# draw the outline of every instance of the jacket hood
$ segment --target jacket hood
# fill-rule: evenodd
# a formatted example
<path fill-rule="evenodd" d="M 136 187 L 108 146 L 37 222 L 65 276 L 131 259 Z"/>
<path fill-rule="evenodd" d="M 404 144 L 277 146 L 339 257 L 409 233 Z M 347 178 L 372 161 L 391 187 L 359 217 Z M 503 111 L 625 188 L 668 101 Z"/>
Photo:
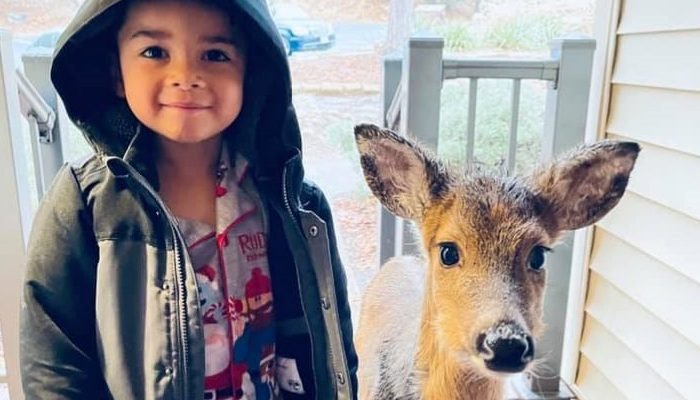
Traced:
<path fill-rule="evenodd" d="M 96 152 L 101 155 L 123 157 L 134 143 L 140 143 L 141 150 L 153 141 L 147 140 L 154 135 L 140 124 L 128 107 L 125 100 L 115 95 L 114 68 L 118 68 L 116 35 L 123 20 L 128 2 L 115 0 L 86 0 L 58 40 L 51 71 L 51 79 L 63 101 L 69 116 L 81 130 Z M 248 50 L 242 109 L 236 120 L 224 134 L 226 144 L 234 149 L 231 154 L 240 153 L 254 166 L 257 175 L 276 175 L 288 159 L 300 153 L 301 147 L 299 127 L 291 101 L 291 83 L 288 63 L 281 39 L 264 0 L 208 0 L 208 2 L 229 13 L 231 18 L 247 36 Z"/>

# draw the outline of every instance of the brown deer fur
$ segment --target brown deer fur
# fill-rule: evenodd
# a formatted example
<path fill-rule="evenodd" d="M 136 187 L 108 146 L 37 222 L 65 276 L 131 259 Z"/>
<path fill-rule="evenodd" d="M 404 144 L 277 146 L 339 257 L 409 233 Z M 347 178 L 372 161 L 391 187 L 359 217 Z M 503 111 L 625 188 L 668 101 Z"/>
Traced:
<path fill-rule="evenodd" d="M 354 130 L 366 180 L 373 193 L 388 210 L 401 217 L 415 221 L 422 241 L 423 257 L 397 257 L 384 265 L 370 283 L 363 299 L 356 341 L 359 359 L 360 399 L 440 399 L 503 400 L 503 373 L 490 370 L 477 349 L 477 337 L 505 320 L 529 337 L 536 338 L 543 329 L 541 318 L 546 271 L 533 269 L 532 255 L 536 246 L 552 247 L 563 232 L 580 228 L 596 222 L 615 206 L 623 194 L 639 150 L 636 143 L 604 141 L 578 148 L 526 178 L 511 178 L 474 169 L 459 174 L 451 170 L 420 147 L 389 131 L 370 125 L 360 125 Z M 460 257 L 458 263 L 447 269 L 440 255 L 446 243 L 455 245 Z"/>

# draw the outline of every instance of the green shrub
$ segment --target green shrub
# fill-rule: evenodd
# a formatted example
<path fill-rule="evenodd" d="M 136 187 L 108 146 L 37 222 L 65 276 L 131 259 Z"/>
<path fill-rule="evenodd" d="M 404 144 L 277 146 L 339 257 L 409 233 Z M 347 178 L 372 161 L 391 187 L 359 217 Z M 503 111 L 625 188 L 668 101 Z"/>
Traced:
<path fill-rule="evenodd" d="M 519 14 L 512 16 L 490 17 L 480 22 L 454 20 L 443 23 L 431 23 L 416 21 L 416 31 L 430 31 L 444 38 L 446 50 L 452 52 L 464 52 L 474 50 L 502 50 L 535 51 L 547 49 L 551 40 L 564 33 L 568 28 L 561 16 L 538 13 Z"/>
<path fill-rule="evenodd" d="M 506 50 L 535 50 L 546 49 L 550 41 L 557 36 L 563 33 L 565 29 L 565 25 L 561 17 L 555 15 L 539 14 L 522 14 L 515 16 L 492 21 L 489 25 L 485 34 L 485 46 Z"/>
<path fill-rule="evenodd" d="M 477 32 L 467 23 L 459 23 L 452 22 L 433 28 L 438 34 L 444 38 L 445 42 L 445 50 L 453 52 L 459 52 L 477 49 L 481 46 L 481 40 Z"/>

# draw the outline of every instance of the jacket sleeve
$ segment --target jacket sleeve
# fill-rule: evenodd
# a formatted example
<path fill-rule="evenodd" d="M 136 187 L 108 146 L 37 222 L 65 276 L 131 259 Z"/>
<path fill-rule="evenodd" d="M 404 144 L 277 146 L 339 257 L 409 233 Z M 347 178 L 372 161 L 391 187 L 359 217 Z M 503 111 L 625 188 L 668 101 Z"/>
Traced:
<path fill-rule="evenodd" d="M 21 314 L 20 341 L 20 358 L 23 388 L 27 399 L 96 399 L 108 397 L 96 354 L 95 325 L 95 294 L 97 247 L 91 221 L 72 169 L 64 165 L 57 175 L 51 188 L 43 199 L 35 217 L 29 244 Z"/>
<path fill-rule="evenodd" d="M 330 206 L 324 194 L 318 187 L 314 185 L 315 196 L 318 200 L 318 214 L 327 224 L 332 265 L 333 271 L 336 296 L 345 353 L 348 365 L 348 369 L 350 376 L 349 380 L 352 385 L 354 397 L 357 398 L 358 392 L 357 372 L 358 364 L 358 360 L 353 340 L 353 329 L 351 315 L 351 311 L 348 297 L 346 276 L 344 267 L 340 259 L 334 227 L 332 214 Z"/>

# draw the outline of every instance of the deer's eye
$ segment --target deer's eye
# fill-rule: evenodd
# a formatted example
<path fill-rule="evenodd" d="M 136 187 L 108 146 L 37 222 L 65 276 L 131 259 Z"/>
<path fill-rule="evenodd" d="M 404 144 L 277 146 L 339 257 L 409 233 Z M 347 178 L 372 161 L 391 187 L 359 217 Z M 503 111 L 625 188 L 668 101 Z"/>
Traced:
<path fill-rule="evenodd" d="M 454 243 L 440 243 L 440 256 L 443 267 L 447 268 L 451 268 L 455 266 L 459 262 L 460 258 L 459 251 L 457 247 Z"/>
<path fill-rule="evenodd" d="M 530 253 L 528 260 L 528 266 L 532 269 L 538 271 L 542 269 L 545 261 L 545 253 L 551 250 L 543 246 L 535 246 Z"/>

